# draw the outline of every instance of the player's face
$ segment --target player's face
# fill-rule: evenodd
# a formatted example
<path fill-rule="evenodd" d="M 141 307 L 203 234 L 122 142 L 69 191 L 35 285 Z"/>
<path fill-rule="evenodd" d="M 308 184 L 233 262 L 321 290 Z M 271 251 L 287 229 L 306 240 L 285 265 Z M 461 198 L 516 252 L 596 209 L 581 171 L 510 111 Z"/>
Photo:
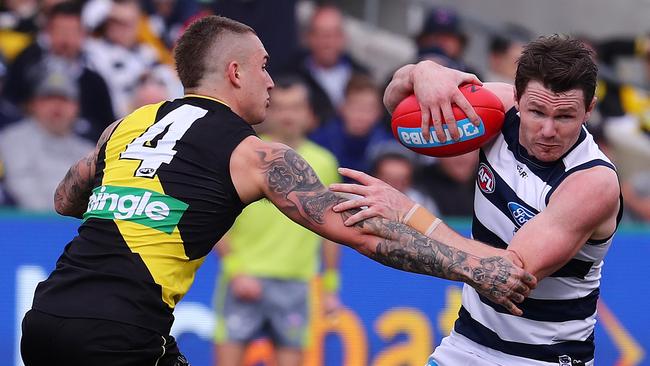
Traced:
<path fill-rule="evenodd" d="M 246 61 L 242 63 L 241 84 L 243 94 L 243 102 L 246 115 L 244 119 L 252 124 L 256 124 L 260 123 L 266 119 L 267 109 L 270 103 L 270 91 L 274 86 L 273 81 L 267 70 L 268 54 L 258 37 L 251 35 L 246 42 L 252 42 L 250 55 Z"/>
<path fill-rule="evenodd" d="M 540 81 L 530 81 L 524 93 L 516 104 L 520 113 L 521 121 L 519 136 L 520 143 L 526 149 L 529 154 L 542 161 L 549 162 L 560 159 L 574 144 L 578 139 L 583 123 L 587 121 L 595 103 L 595 99 L 586 109 L 584 103 L 583 90 L 575 89 L 560 93 L 555 93 L 544 87 Z"/>

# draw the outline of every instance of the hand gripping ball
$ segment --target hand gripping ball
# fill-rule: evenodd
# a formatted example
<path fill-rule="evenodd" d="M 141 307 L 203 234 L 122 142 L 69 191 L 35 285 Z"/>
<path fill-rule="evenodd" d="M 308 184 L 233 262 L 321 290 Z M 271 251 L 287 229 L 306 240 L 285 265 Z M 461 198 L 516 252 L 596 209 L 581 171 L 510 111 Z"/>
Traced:
<path fill-rule="evenodd" d="M 473 107 L 482 121 L 478 127 L 474 126 L 457 105 L 452 105 L 454 115 L 456 119 L 460 137 L 459 142 L 451 139 L 446 123 L 442 124 L 447 140 L 441 143 L 435 133 L 434 128 L 430 127 L 431 136 L 428 140 L 424 138 L 421 128 L 421 113 L 419 105 L 414 95 L 409 96 L 399 103 L 392 115 L 392 128 L 395 138 L 403 145 L 411 150 L 421 154 L 437 157 L 457 156 L 477 149 L 489 141 L 501 131 L 505 114 L 503 105 L 498 97 L 487 89 L 477 85 L 467 84 L 458 87 L 462 93 Z"/>

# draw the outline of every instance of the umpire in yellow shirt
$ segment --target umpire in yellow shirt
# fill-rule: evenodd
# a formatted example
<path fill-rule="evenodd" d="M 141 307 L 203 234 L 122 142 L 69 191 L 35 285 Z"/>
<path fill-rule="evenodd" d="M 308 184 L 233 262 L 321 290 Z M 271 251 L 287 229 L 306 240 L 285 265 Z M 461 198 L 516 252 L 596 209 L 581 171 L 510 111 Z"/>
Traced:
<path fill-rule="evenodd" d="M 242 364 L 244 352 L 248 343 L 261 335 L 267 335 L 274 344 L 277 366 L 298 366 L 302 364 L 303 350 L 307 347 L 310 320 L 309 291 L 309 281 L 320 271 L 320 248 L 323 255 L 323 282 L 325 311 L 330 311 L 338 308 L 338 245 L 325 239 L 294 223 L 269 202 L 259 201 L 248 206 L 237 219 L 233 227 L 215 248 L 222 258 L 222 271 L 216 293 L 217 330 L 215 336 L 217 360 L 219 366 L 237 366 Z M 266 134 L 260 136 L 267 141 L 281 142 L 295 149 L 314 169 L 325 186 L 340 180 L 337 170 L 338 164 L 334 156 L 327 150 L 306 139 L 306 132 L 316 121 L 309 102 L 308 89 L 302 80 L 294 76 L 277 77 L 275 87 L 271 92 L 272 101 L 266 122 L 261 126 Z"/>

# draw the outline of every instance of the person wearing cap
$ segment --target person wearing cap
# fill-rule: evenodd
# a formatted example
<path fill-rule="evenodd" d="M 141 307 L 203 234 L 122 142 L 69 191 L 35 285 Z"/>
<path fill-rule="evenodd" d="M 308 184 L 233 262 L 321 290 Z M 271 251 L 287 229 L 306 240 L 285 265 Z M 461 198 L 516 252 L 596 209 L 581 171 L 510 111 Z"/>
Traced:
<path fill-rule="evenodd" d="M 5 128 L 0 134 L 0 155 L 4 160 L 5 184 L 6 191 L 15 199 L 17 207 L 28 210 L 49 211 L 54 209 L 52 195 L 59 181 L 65 174 L 68 168 L 93 148 L 92 143 L 76 135 L 73 130 L 75 125 L 82 123 L 79 117 L 79 89 L 73 77 L 59 71 L 48 72 L 37 86 L 27 105 L 27 114 L 25 118 Z"/>
<path fill-rule="evenodd" d="M 432 60 L 447 67 L 476 74 L 475 70 L 464 63 L 462 59 L 464 51 L 468 42 L 468 38 L 461 26 L 461 20 L 456 11 L 450 8 L 438 7 L 434 7 L 429 12 L 423 23 L 421 30 L 415 37 L 415 41 L 417 48 L 417 55 L 418 61 L 427 60 Z"/>
<path fill-rule="evenodd" d="M 43 31 L 8 67 L 4 88 L 7 99 L 13 103 L 20 106 L 26 104 L 33 93 L 38 80 L 43 78 L 42 71 L 53 64 L 73 76 L 79 90 L 79 97 L 80 115 L 89 122 L 90 128 L 83 133 L 83 137 L 96 140 L 109 123 L 115 119 L 111 102 L 111 98 L 106 82 L 103 77 L 89 67 L 84 49 L 86 42 L 86 36 L 81 21 L 81 7 L 74 2 L 64 2 L 53 6 L 48 14 Z"/>

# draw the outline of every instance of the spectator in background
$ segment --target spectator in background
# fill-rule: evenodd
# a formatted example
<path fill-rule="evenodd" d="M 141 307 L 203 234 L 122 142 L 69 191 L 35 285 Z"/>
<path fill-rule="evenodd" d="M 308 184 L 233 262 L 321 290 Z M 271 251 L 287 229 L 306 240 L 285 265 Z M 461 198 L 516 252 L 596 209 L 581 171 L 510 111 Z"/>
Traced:
<path fill-rule="evenodd" d="M 0 156 L 0 208 L 7 207 L 11 207 L 15 205 L 15 201 L 12 196 L 8 192 L 6 186 L 6 180 L 5 173 L 4 164 Z"/>
<path fill-rule="evenodd" d="M 343 22 L 343 16 L 340 10 L 332 5 L 324 5 L 316 8 L 309 21 L 305 37 L 307 50 L 295 60 L 291 70 L 297 72 L 303 76 L 310 87 L 315 111 L 321 123 L 335 116 L 338 109 L 343 105 L 345 97 L 345 89 L 352 75 L 356 73 L 362 73 L 367 74 L 367 69 L 346 53 L 346 37 Z"/>
<path fill-rule="evenodd" d="M 219 366 L 241 366 L 246 345 L 266 331 L 275 345 L 277 366 L 299 366 L 303 364 L 303 351 L 307 344 L 311 314 L 309 310 L 309 283 L 319 271 L 319 250 L 323 250 L 323 264 L 325 271 L 323 277 L 324 302 L 326 312 L 338 309 L 338 246 L 296 224 L 280 213 L 276 207 L 266 202 L 257 201 L 245 208 L 229 232 L 215 247 L 223 261 L 216 304 L 217 308 L 216 355 Z M 260 136 L 266 140 L 283 143 L 295 149 L 312 167 L 325 185 L 339 181 L 336 160 L 330 153 L 306 139 L 306 131 L 315 118 L 309 103 L 308 90 L 305 84 L 295 77 L 277 77 L 271 95 L 273 102 L 269 108 L 266 122 L 268 134 Z"/>
<path fill-rule="evenodd" d="M 26 33 L 35 34 L 38 30 L 37 18 L 39 3 L 37 0 L 5 0 L 0 5 L 0 28 L 22 33 Z"/>
<path fill-rule="evenodd" d="M 79 90 L 80 115 L 89 122 L 89 126 L 79 133 L 92 140 L 96 140 L 104 129 L 115 119 L 111 103 L 111 99 L 105 80 L 88 66 L 84 51 L 85 33 L 81 23 L 81 8 L 78 4 L 71 2 L 63 2 L 52 7 L 47 19 L 44 30 L 35 41 L 20 54 L 9 67 L 4 92 L 7 98 L 15 104 L 21 105 L 28 101 L 33 93 L 34 86 L 44 77 L 43 72 L 55 68 L 59 68 L 62 72 L 73 76 Z"/>
<path fill-rule="evenodd" d="M 2 59 L 0 57 L 0 131 L 6 126 L 21 119 L 22 118 L 22 114 L 18 108 L 4 97 L 3 90 L 4 81 L 6 76 L 6 67 Z"/>
<path fill-rule="evenodd" d="M 90 40 L 87 47 L 90 65 L 95 69 L 107 80 L 115 113 L 118 118 L 127 114 L 131 106 L 130 104 L 139 79 L 144 73 L 151 73 L 164 82 L 170 96 L 174 98 L 182 96 L 182 88 L 174 72 L 169 66 L 160 63 L 156 50 L 147 44 L 138 41 L 138 27 L 140 20 L 141 12 L 138 1 L 133 0 L 113 0 L 107 17 L 99 28 L 100 38 Z"/>
<path fill-rule="evenodd" d="M 453 217 L 458 216 L 471 217 L 473 213 L 473 209 L 475 180 L 478 161 L 478 151 L 474 151 L 455 157 L 438 158 L 436 164 L 426 166 L 416 173 L 415 182 L 415 186 L 419 188 L 426 194 L 433 198 L 439 209 L 440 213 L 443 217 Z"/>
<path fill-rule="evenodd" d="M 413 187 L 413 178 L 415 167 L 413 160 L 404 152 L 390 151 L 379 154 L 374 160 L 370 173 L 377 178 L 389 184 L 401 192 L 405 194 L 412 200 L 418 203 L 430 212 L 437 216 L 440 216 L 440 212 L 432 198 Z"/>
<path fill-rule="evenodd" d="M 461 22 L 457 13 L 452 9 L 440 7 L 434 7 L 429 12 L 422 26 L 421 30 L 415 38 L 417 50 L 418 61 L 430 59 L 445 66 L 467 72 L 476 73 L 474 70 L 463 62 L 463 54 L 468 43 L 468 39 L 466 34 L 461 27 Z"/>
<path fill-rule="evenodd" d="M 511 24 L 507 26 L 503 31 L 498 32 L 491 37 L 489 45 L 488 69 L 483 80 L 489 82 L 499 82 L 514 83 L 517 66 L 517 62 L 523 50 L 524 45 L 531 41 L 531 33 L 526 29 L 520 26 Z"/>
<path fill-rule="evenodd" d="M 174 44 L 184 29 L 184 23 L 193 13 L 195 7 L 194 1 L 188 0 L 148 0 L 143 1 L 145 9 L 148 11 L 148 20 L 149 26 L 154 34 L 158 37 L 169 50 L 173 49 Z M 206 0 L 199 0 L 195 1 L 200 3 Z"/>
<path fill-rule="evenodd" d="M 344 91 L 344 101 L 339 109 L 340 116 L 327 121 L 309 136 L 315 142 L 326 148 L 335 155 L 341 166 L 366 172 L 370 170 L 371 155 L 373 146 L 392 139 L 392 137 L 379 122 L 382 115 L 381 95 L 378 88 L 369 76 L 359 74 L 351 77 Z"/>
<path fill-rule="evenodd" d="M 583 42 L 595 50 L 600 65 L 598 86 L 596 91 L 598 115 L 590 120 L 591 130 L 595 127 L 602 130 L 608 146 L 607 150 L 616 161 L 624 202 L 624 220 L 650 222 L 650 201 L 647 188 L 650 173 L 650 36 L 642 36 L 635 38 L 613 38 L 598 42 L 584 38 Z M 616 62 L 623 57 L 637 57 L 643 64 L 645 73 L 633 82 L 625 82 L 616 75 L 615 70 Z M 593 122 L 600 122 L 599 126 Z"/>
<path fill-rule="evenodd" d="M 66 173 L 69 167 L 94 148 L 94 144 L 73 134 L 73 126 L 79 122 L 78 114 L 79 108 L 79 90 L 74 78 L 63 73 L 55 72 L 46 75 L 37 85 L 34 96 L 30 101 L 28 107 L 28 114 L 26 118 L 4 129 L 0 136 L 0 155 L 4 160 L 7 192 L 15 198 L 18 207 L 29 210 L 53 210 L 53 194 L 59 182 Z"/>
<path fill-rule="evenodd" d="M 170 99 L 167 89 L 163 81 L 158 79 L 153 75 L 144 73 L 138 82 L 132 99 L 130 111 L 133 111 L 145 105 L 158 103 Z"/>

